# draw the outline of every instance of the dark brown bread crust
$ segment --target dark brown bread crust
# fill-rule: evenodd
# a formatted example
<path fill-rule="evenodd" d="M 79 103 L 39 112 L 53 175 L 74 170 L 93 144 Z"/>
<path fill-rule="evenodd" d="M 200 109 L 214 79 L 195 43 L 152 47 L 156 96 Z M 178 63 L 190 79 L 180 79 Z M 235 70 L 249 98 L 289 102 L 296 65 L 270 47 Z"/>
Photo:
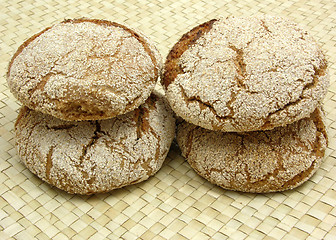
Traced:
<path fill-rule="evenodd" d="M 10 69 L 15 59 L 24 49 L 26 47 L 33 41 L 42 34 L 50 29 L 52 27 L 47 27 L 47 28 L 34 35 L 29 38 L 22 44 L 19 47 L 12 57 L 9 63 L 7 70 L 7 74 L 6 75 L 8 79 L 10 73 Z"/>
<path fill-rule="evenodd" d="M 182 36 L 180 40 L 175 44 L 169 53 L 166 60 L 163 72 L 161 79 L 161 84 L 167 89 L 168 85 L 175 79 L 178 74 L 183 72 L 182 68 L 179 66 L 178 61 L 181 55 L 192 45 L 203 35 L 211 29 L 214 22 L 218 20 L 214 19 L 206 22 L 194 28 Z"/>
<path fill-rule="evenodd" d="M 71 121 L 64 121 L 36 111 L 31 110 L 25 106 L 21 108 L 19 115 L 15 124 L 16 144 L 19 156 L 28 169 L 44 181 L 69 193 L 86 195 L 105 192 L 128 185 L 140 182 L 155 174 L 160 168 L 169 150 L 170 145 L 175 135 L 175 121 L 169 107 L 165 102 L 162 96 L 153 93 L 143 105 L 131 112 L 108 120 L 84 121 L 79 122 Z"/>
<path fill-rule="evenodd" d="M 119 27 L 127 31 L 140 42 L 143 46 L 146 52 L 147 52 L 151 59 L 155 66 L 156 64 L 157 66 L 157 61 L 153 53 L 145 39 L 133 30 L 125 26 L 115 22 L 111 22 L 106 20 L 96 19 L 91 19 L 82 18 L 78 19 L 68 19 L 62 22 L 65 23 L 69 22 L 72 23 L 91 22 L 99 25 L 114 26 Z M 153 79 L 157 79 L 158 77 L 158 72 L 159 74 L 158 68 L 155 68 L 155 78 Z"/>
<path fill-rule="evenodd" d="M 179 124 L 177 130 L 177 141 L 181 149 L 183 155 L 194 170 L 200 175 L 209 181 L 226 189 L 247 192 L 255 192 L 260 193 L 282 191 L 292 189 L 302 184 L 312 176 L 321 164 L 328 141 L 322 110 L 317 109 L 309 117 L 284 127 L 279 127 L 269 131 L 262 131 L 239 133 L 226 133 L 207 130 L 197 126 L 184 122 Z"/>
<path fill-rule="evenodd" d="M 25 105 L 32 109 L 46 113 L 65 120 L 90 120 L 107 119 L 122 114 L 126 113 L 134 109 L 144 102 L 154 87 L 161 71 L 161 56 L 155 47 L 148 40 L 144 35 L 118 23 L 105 20 L 79 18 L 81 19 L 67 19 L 60 23 L 45 29 L 26 40 L 18 49 L 13 56 L 8 66 L 7 77 L 10 88 L 14 95 Z M 28 46 L 35 40 L 43 35 L 47 31 L 60 24 L 79 24 L 81 23 L 91 23 L 99 25 L 103 27 L 115 27 L 120 28 L 130 34 L 130 38 L 135 38 L 143 48 L 144 53 L 148 55 L 148 59 L 154 67 L 150 70 L 152 71 L 149 77 L 139 81 L 144 85 L 139 88 L 144 89 L 142 93 L 140 90 L 138 96 L 133 95 L 131 96 L 121 97 L 121 99 L 127 99 L 119 106 L 110 99 L 104 99 L 104 93 L 91 92 L 84 94 L 81 89 L 72 88 L 71 96 L 76 96 L 76 100 L 72 100 L 62 96 L 52 97 L 45 93 L 45 87 L 49 84 L 50 78 L 56 75 L 65 75 L 62 73 L 50 72 L 41 76 L 41 81 L 27 91 L 17 86 L 17 84 L 10 84 L 12 80 L 11 69 L 13 69 L 17 58 L 24 50 Z M 106 89 L 99 89 L 108 93 L 109 83 L 106 83 Z M 23 85 L 31 79 L 22 78 Z M 98 103 L 100 99 L 106 103 Z M 36 82 L 36 76 L 31 76 Z M 118 94 L 119 88 L 114 91 Z M 111 109 L 111 104 L 116 105 Z M 41 101 L 37 101 L 36 98 L 41 99 Z M 47 104 L 49 103 L 53 106 L 51 107 Z M 16 80 L 21 77 L 18 75 Z M 140 54 L 135 51 L 134 54 Z M 143 74 L 138 77 L 144 77 Z M 83 96 L 87 94 L 88 98 Z M 111 88 L 112 92 L 115 90 Z M 33 98 L 31 97 L 37 95 Z"/>
<path fill-rule="evenodd" d="M 148 44 L 143 37 L 142 37 L 133 30 L 128 28 L 125 26 L 115 22 L 111 22 L 106 20 L 96 19 L 92 19 L 80 18 L 78 19 L 67 19 L 61 22 L 62 23 L 74 23 L 89 22 L 94 23 L 99 25 L 114 26 L 119 27 L 127 31 L 133 35 L 143 46 L 145 50 L 151 58 L 152 62 L 153 61 L 154 65 L 158 65 L 155 57 Z M 23 50 L 26 46 L 27 46 L 34 40 L 42 34 L 52 28 L 52 26 L 48 27 L 40 32 L 27 39 L 17 50 L 13 56 L 9 64 L 7 73 L 7 77 L 9 77 L 9 70 L 14 60 Z M 158 70 L 156 67 L 155 71 L 156 79 L 158 76 Z"/>
<path fill-rule="evenodd" d="M 174 46 L 167 57 L 164 68 L 161 82 L 165 89 L 167 98 L 174 112 L 188 122 L 210 130 L 229 132 L 238 132 L 268 130 L 289 124 L 306 117 L 320 104 L 326 93 L 329 83 L 327 64 L 324 54 L 314 39 L 303 29 L 295 23 L 280 17 L 266 16 L 259 17 L 234 17 L 214 19 L 196 27 L 184 35 Z"/>

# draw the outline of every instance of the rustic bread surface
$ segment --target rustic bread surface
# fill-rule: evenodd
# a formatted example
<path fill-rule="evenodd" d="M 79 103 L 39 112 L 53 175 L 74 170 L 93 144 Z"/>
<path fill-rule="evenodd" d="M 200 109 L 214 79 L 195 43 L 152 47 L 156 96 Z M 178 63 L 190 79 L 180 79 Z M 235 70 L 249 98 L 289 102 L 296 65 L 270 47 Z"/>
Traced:
<path fill-rule="evenodd" d="M 177 132 L 177 141 L 181 149 L 182 154 L 197 173 L 209 181 L 226 189 L 247 192 L 273 192 L 291 189 L 300 185 L 311 177 L 321 164 L 327 144 L 327 136 L 323 117 L 323 113 L 320 109 L 316 109 L 309 117 L 300 120 L 284 127 L 278 127 L 272 130 L 240 133 L 213 131 L 199 127 L 184 121 L 178 125 Z"/>
<path fill-rule="evenodd" d="M 207 22 L 196 27 L 182 37 L 172 49 L 167 57 L 162 75 L 162 84 L 166 90 L 166 95 L 174 112 L 179 116 L 189 122 L 207 129 L 238 132 L 245 131 L 268 130 L 278 126 L 283 126 L 294 122 L 310 115 L 321 102 L 326 94 L 329 83 L 326 59 L 321 49 L 312 37 L 298 25 L 284 18 L 265 15 L 257 17 L 234 17 L 215 19 Z"/>
<path fill-rule="evenodd" d="M 76 19 L 64 21 L 48 28 L 33 36 L 21 45 L 13 57 L 9 65 L 7 76 L 8 85 L 15 97 L 25 105 L 32 109 L 66 120 L 92 120 L 105 119 L 129 112 L 145 102 L 154 88 L 162 67 L 160 54 L 151 41 L 139 32 L 117 23 L 103 20 L 87 19 Z"/>
<path fill-rule="evenodd" d="M 107 120 L 85 121 L 64 121 L 43 113 L 31 110 L 26 107 L 22 108 L 15 124 L 16 142 L 19 156 L 28 169 L 43 180 L 57 187 L 70 193 L 85 194 L 90 194 L 109 191 L 113 189 L 140 182 L 155 174 L 160 168 L 169 150 L 172 141 L 175 135 L 175 122 L 171 110 L 160 96 L 152 94 L 143 105 L 131 112 Z"/>

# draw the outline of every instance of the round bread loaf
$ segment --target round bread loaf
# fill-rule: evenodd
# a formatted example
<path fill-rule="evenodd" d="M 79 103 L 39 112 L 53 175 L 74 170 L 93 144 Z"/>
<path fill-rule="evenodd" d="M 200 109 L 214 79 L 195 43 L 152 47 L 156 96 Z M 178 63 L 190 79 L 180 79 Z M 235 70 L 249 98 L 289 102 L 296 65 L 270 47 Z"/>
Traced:
<path fill-rule="evenodd" d="M 46 182 L 70 193 L 83 194 L 90 194 L 110 191 L 110 190 L 143 181 L 156 173 L 162 165 L 169 150 L 172 141 L 175 135 L 175 121 L 168 104 L 159 96 L 152 94 L 143 105 L 131 112 L 107 120 L 85 121 L 66 121 L 23 107 L 20 112 L 15 125 L 16 144 L 20 158 L 30 171 Z"/>
<path fill-rule="evenodd" d="M 278 127 L 272 130 L 240 133 L 223 132 L 207 130 L 184 121 L 178 125 L 177 132 L 177 141 L 181 149 L 182 154 L 197 173 L 209 181 L 226 189 L 247 192 L 273 192 L 291 189 L 300 185 L 311 177 L 321 164 L 327 144 L 327 137 L 322 113 L 320 109 L 316 109 L 310 116 L 292 124 L 282 127 Z"/>
<path fill-rule="evenodd" d="M 214 19 L 196 27 L 184 35 L 174 46 L 167 57 L 163 72 L 162 83 L 166 90 L 166 95 L 172 108 L 176 114 L 188 122 L 211 130 L 232 131 L 236 132 L 247 131 L 266 130 L 292 123 L 310 115 L 320 103 L 326 94 L 329 83 L 326 59 L 320 48 L 310 35 L 296 24 L 283 18 L 264 15 L 260 17 L 232 17 L 224 19 Z"/>
<path fill-rule="evenodd" d="M 140 33 L 117 23 L 103 20 L 87 19 L 67 20 L 48 28 L 33 36 L 23 43 L 14 55 L 9 65 L 7 79 L 10 90 L 18 100 L 31 109 L 46 113 L 64 120 L 92 120 L 105 119 L 129 112 L 145 102 L 154 88 L 162 67 L 162 58 L 152 42 Z"/>

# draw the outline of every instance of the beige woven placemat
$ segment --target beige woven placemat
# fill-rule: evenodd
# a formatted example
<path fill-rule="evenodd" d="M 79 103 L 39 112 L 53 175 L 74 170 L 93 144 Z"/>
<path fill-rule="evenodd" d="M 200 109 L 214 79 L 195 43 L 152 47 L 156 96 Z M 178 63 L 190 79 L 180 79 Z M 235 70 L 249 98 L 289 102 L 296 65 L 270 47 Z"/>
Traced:
<path fill-rule="evenodd" d="M 12 237 L 16 239 L 99 239 L 103 238 L 142 239 L 247 239 L 336 239 L 336 87 L 336 0 L 323 0 L 279 1 L 266 0 L 226 1 L 218 0 L 140 1 L 130 0 L 107 1 L 25 0 L 2 0 L 0 4 L 0 46 L 1 50 L 0 67 L 0 232 L 0 240 Z M 102 18 L 126 24 L 141 30 L 155 41 L 163 56 L 167 55 L 170 47 L 190 28 L 219 15 L 228 16 L 254 15 L 260 13 L 266 13 L 285 16 L 303 25 L 320 42 L 328 57 L 331 80 L 331 85 L 325 101 L 330 140 L 325 159 L 321 167 L 309 181 L 295 190 L 271 194 L 247 194 L 224 190 L 209 183 L 197 175 L 181 156 L 177 146 L 173 146 L 162 169 L 156 175 L 145 182 L 103 194 L 91 196 L 76 196 L 67 194 L 44 183 L 32 174 L 20 163 L 14 147 L 13 126 L 20 105 L 8 90 L 5 75 L 9 59 L 21 43 L 31 35 L 50 25 L 67 18 L 82 17 Z"/>

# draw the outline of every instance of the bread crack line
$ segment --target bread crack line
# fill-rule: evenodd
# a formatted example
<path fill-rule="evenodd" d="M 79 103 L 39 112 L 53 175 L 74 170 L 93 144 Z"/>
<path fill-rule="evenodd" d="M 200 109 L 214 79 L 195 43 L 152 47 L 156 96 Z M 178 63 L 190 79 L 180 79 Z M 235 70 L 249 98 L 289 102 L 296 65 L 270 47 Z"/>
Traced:
<path fill-rule="evenodd" d="M 309 177 L 316 168 L 316 160 L 314 160 L 308 168 L 297 174 L 293 177 L 284 183 L 283 185 L 285 188 L 289 188 L 297 182 L 299 182 L 300 181 L 296 179 L 305 179 Z"/>
<path fill-rule="evenodd" d="M 28 140 L 26 144 L 25 151 L 25 155 L 27 155 L 27 152 L 29 148 L 28 147 L 29 143 L 30 144 L 29 138 L 30 140 L 33 133 L 35 130 L 35 128 L 39 126 L 39 124 L 43 121 L 37 121 L 39 122 L 34 123 L 32 127 L 31 126 L 31 130 L 28 134 L 27 138 Z"/>
<path fill-rule="evenodd" d="M 234 119 L 232 116 L 233 111 L 230 105 L 232 102 L 232 99 L 234 99 L 234 95 L 231 99 L 231 101 L 228 102 L 227 107 L 230 111 L 230 114 L 226 116 L 223 117 L 218 115 L 217 111 L 214 108 L 209 102 L 204 102 L 200 99 L 201 98 L 196 96 L 190 97 L 188 97 L 184 89 L 180 83 L 179 85 L 182 96 L 185 100 L 187 104 L 187 105 L 192 102 L 197 102 L 199 105 L 201 111 L 203 111 L 205 109 L 209 109 L 215 116 L 217 120 L 221 121 L 229 119 Z M 219 101 L 218 99 L 217 101 Z"/>
<path fill-rule="evenodd" d="M 74 127 L 78 127 L 77 126 L 76 124 L 63 124 L 59 125 L 51 126 L 46 125 L 46 128 L 49 130 L 68 130 Z"/>
<path fill-rule="evenodd" d="M 94 136 L 92 136 L 88 144 L 84 145 L 82 149 L 82 153 L 80 157 L 79 156 L 80 164 L 82 164 L 84 160 L 84 159 L 88 152 L 89 148 L 90 148 L 94 145 L 95 145 L 99 138 L 103 135 L 105 135 L 105 134 L 102 130 L 101 132 L 101 127 L 99 121 L 97 120 L 93 122 L 96 126 L 96 130 L 94 132 Z"/>
<path fill-rule="evenodd" d="M 148 178 L 153 173 L 154 169 L 150 166 L 150 162 L 153 160 L 157 160 L 158 159 L 160 154 L 161 138 L 155 131 L 150 124 L 148 120 L 149 116 L 149 114 L 148 110 L 140 106 L 140 108 L 135 111 L 135 115 L 134 118 L 136 125 L 136 140 L 135 145 L 140 141 L 144 134 L 145 134 L 149 131 L 154 137 L 156 140 L 157 138 L 156 149 L 155 153 L 154 158 L 152 158 L 147 160 L 139 157 L 139 158 L 136 163 L 137 164 L 142 165 L 140 166 L 144 169 L 150 169 L 147 173 Z"/>
<path fill-rule="evenodd" d="M 263 129 L 267 128 L 271 125 L 270 121 L 270 118 L 274 115 L 282 111 L 285 111 L 292 106 L 294 106 L 302 101 L 302 100 L 308 98 L 303 96 L 306 91 L 307 90 L 315 88 L 318 84 L 319 83 L 318 78 L 326 75 L 327 66 L 326 62 L 323 62 L 321 66 L 318 69 L 315 65 L 314 68 L 314 73 L 312 77 L 313 78 L 312 82 L 307 83 L 303 88 L 299 98 L 294 101 L 290 102 L 286 104 L 281 108 L 269 113 L 264 119 L 264 123 L 262 127 L 260 128 Z M 293 117 L 288 115 L 287 117 L 291 118 L 295 118 Z"/>
<path fill-rule="evenodd" d="M 263 182 L 267 182 L 267 181 L 271 183 L 274 182 L 272 185 L 276 190 L 278 187 L 274 181 L 276 178 L 281 179 L 281 177 L 278 177 L 281 171 L 285 173 L 286 169 L 283 164 L 283 158 L 282 158 L 280 153 L 278 153 L 277 156 L 277 167 L 271 172 L 266 175 L 263 179 L 253 182 L 253 184 L 261 183 Z M 310 166 L 300 172 L 294 176 L 290 179 L 282 183 L 281 182 L 281 186 L 287 189 L 289 188 L 297 182 L 301 181 L 295 179 L 301 179 L 308 178 L 316 168 L 317 161 L 316 160 L 316 159 L 311 162 Z M 317 149 L 316 148 L 320 149 L 321 148 L 320 144 L 319 137 L 316 138 L 314 142 L 309 142 L 309 147 L 301 140 L 298 135 L 294 134 L 295 133 L 291 131 L 290 133 L 298 143 L 298 144 L 304 151 L 305 152 L 311 152 L 311 149 Z M 318 153 L 314 153 L 318 151 L 313 151 L 314 155 L 318 156 Z M 314 121 L 315 124 L 318 129 L 317 122 Z M 280 142 L 279 142 L 274 145 L 281 145 Z M 323 132 L 320 133 L 323 135 Z"/>
<path fill-rule="evenodd" d="M 187 140 L 186 145 L 185 159 L 186 158 L 188 158 L 190 153 L 192 149 L 194 134 L 195 129 L 199 129 L 198 128 L 197 126 L 194 126 L 194 128 L 188 132 Z"/>
<path fill-rule="evenodd" d="M 48 73 L 43 76 L 40 76 L 41 79 L 40 80 L 35 87 L 27 91 L 31 95 L 35 94 L 33 93 L 38 90 L 39 89 L 40 89 L 42 93 L 44 90 L 44 88 L 48 81 L 52 76 L 61 75 L 66 77 L 70 77 L 68 75 L 60 71 L 54 71 L 55 67 L 57 66 L 57 62 L 68 57 L 71 53 L 75 51 L 75 49 L 68 51 L 64 56 L 62 56 L 60 57 L 53 62 L 51 67 L 50 68 Z M 36 79 L 36 77 L 31 77 L 31 79 Z"/>
<path fill-rule="evenodd" d="M 247 88 L 244 82 L 245 79 L 247 74 L 246 71 L 246 63 L 244 62 L 243 49 L 239 49 L 236 47 L 232 45 L 227 46 L 232 50 L 236 52 L 236 56 L 235 59 L 233 59 L 236 69 L 236 71 L 238 75 L 236 78 L 237 83 L 238 87 L 242 88 L 243 89 L 247 89 Z"/>
<path fill-rule="evenodd" d="M 34 88 L 28 90 L 28 94 L 32 96 L 37 90 L 40 90 L 42 93 L 44 90 L 45 85 L 48 83 L 48 82 L 50 78 L 57 75 L 61 75 L 65 76 L 67 75 L 61 72 L 54 72 L 52 67 L 51 69 L 47 74 L 42 77 L 41 78 L 41 79 L 36 85 Z M 35 79 L 35 77 L 31 77 L 31 79 Z"/>
<path fill-rule="evenodd" d="M 59 60 L 67 59 L 71 53 L 72 53 L 77 49 L 72 49 L 63 56 L 60 57 L 53 62 L 52 65 L 49 70 L 48 73 L 43 76 L 40 76 L 40 80 L 36 85 L 35 87 L 27 91 L 31 95 L 33 95 L 35 91 L 39 90 L 43 92 L 45 86 L 48 82 L 51 77 L 58 76 L 62 76 L 66 78 L 73 76 L 60 71 L 56 71 L 54 70 L 58 65 Z M 108 57 L 113 59 L 118 54 L 120 50 L 119 46 L 123 43 L 119 43 L 117 50 L 113 55 L 109 55 Z M 96 55 L 94 56 L 89 56 L 85 59 L 88 60 L 93 58 L 95 59 L 99 59 L 103 58 Z M 85 78 L 89 77 L 89 73 L 88 71 L 80 78 Z M 36 79 L 36 77 L 31 77 L 31 79 Z M 49 100 L 52 100 L 48 95 Z M 104 69 L 100 71 L 104 71 L 106 69 Z M 111 69 L 111 68 L 112 67 L 108 68 Z"/>
<path fill-rule="evenodd" d="M 47 154 L 46 169 L 46 179 L 51 182 L 52 182 L 52 180 L 50 176 L 50 172 L 53 165 L 52 159 L 53 151 L 55 146 L 51 146 Z"/>
<path fill-rule="evenodd" d="M 265 30 L 267 32 L 271 34 L 272 34 L 272 30 L 271 32 L 270 30 L 266 24 L 264 20 L 261 20 L 261 25 Z"/>
<path fill-rule="evenodd" d="M 163 85 L 166 90 L 170 84 L 175 81 L 176 78 L 178 74 L 182 73 L 183 71 L 181 67 L 178 63 L 178 60 L 181 56 L 187 49 L 192 47 L 198 39 L 211 30 L 212 27 L 215 22 L 219 20 L 213 19 L 200 25 L 199 27 L 204 28 L 204 31 L 202 35 L 202 31 L 195 28 L 184 34 L 180 39 L 178 43 L 173 46 L 168 55 L 166 60 L 166 64 L 162 74 L 161 80 L 161 84 Z M 172 65 L 167 68 L 167 63 L 171 62 Z M 176 69 L 172 72 L 169 71 L 169 68 Z M 185 43 L 184 45 L 181 43 Z"/>

